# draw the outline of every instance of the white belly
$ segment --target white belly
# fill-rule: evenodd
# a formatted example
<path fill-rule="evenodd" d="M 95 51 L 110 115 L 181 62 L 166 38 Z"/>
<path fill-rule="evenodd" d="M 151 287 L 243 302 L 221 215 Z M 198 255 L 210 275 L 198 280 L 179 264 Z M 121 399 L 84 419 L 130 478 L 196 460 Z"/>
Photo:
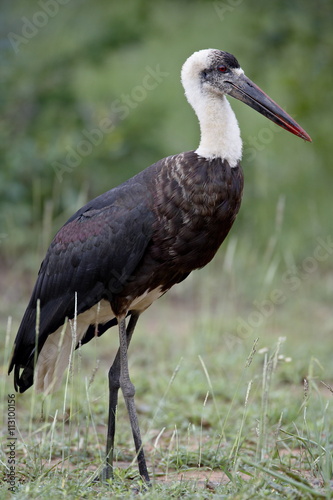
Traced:
<path fill-rule="evenodd" d="M 110 304 L 107 300 L 102 300 L 90 309 L 80 314 L 49 335 L 39 355 L 36 366 L 35 383 L 35 387 L 38 392 L 50 393 L 59 388 L 63 374 L 78 343 L 81 341 L 90 325 L 104 324 L 113 319 L 115 315 L 111 308 Z M 133 300 L 128 310 L 134 310 L 140 313 L 146 309 L 157 299 L 163 294 L 160 287 L 151 291 L 147 291 L 143 294 Z"/>

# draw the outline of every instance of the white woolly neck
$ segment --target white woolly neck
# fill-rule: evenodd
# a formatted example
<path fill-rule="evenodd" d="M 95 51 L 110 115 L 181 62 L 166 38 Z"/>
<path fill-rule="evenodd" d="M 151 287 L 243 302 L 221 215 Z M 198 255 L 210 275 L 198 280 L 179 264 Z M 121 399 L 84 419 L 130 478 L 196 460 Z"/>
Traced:
<path fill-rule="evenodd" d="M 200 143 L 196 153 L 208 159 L 219 158 L 227 160 L 231 167 L 236 167 L 242 155 L 242 143 L 238 123 L 234 113 L 228 101 L 224 95 L 215 94 L 203 88 L 200 79 L 200 70 L 203 69 L 203 64 L 207 63 L 207 51 L 203 50 L 192 55 L 183 65 L 181 77 L 187 99 L 190 104 L 193 108 L 199 120 L 201 135 Z"/>
<path fill-rule="evenodd" d="M 227 160 L 231 168 L 236 167 L 242 156 L 242 143 L 240 135 L 240 131 L 236 117 L 226 97 L 223 96 L 215 99 L 210 99 L 206 104 L 205 100 L 196 108 L 194 108 L 199 120 L 201 135 L 200 143 L 196 153 L 206 158 L 211 158 L 218 157 Z"/>

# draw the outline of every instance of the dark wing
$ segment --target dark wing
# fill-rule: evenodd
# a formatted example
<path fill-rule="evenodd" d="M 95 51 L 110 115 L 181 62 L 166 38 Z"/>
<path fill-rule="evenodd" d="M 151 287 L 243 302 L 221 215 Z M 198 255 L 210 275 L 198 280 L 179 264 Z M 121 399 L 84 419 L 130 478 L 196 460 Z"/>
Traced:
<path fill-rule="evenodd" d="M 141 259 L 152 236 L 154 215 L 150 209 L 150 194 L 144 182 L 140 182 L 141 178 L 136 176 L 120 186 L 100 196 L 88 204 L 71 217 L 55 236 L 42 263 L 33 292 L 16 337 L 13 354 L 10 364 L 9 374 L 15 365 L 15 388 L 20 387 L 21 391 L 27 389 L 33 382 L 33 369 L 35 353 L 36 331 L 38 331 L 38 344 L 37 353 L 39 353 L 48 336 L 62 326 L 66 318 L 73 319 L 75 310 L 75 292 L 77 296 L 77 315 L 90 308 L 103 298 L 110 299 L 121 291 L 131 277 Z M 20 375 L 20 368 L 25 368 L 25 373 Z M 38 300 L 40 313 L 37 321 Z"/>

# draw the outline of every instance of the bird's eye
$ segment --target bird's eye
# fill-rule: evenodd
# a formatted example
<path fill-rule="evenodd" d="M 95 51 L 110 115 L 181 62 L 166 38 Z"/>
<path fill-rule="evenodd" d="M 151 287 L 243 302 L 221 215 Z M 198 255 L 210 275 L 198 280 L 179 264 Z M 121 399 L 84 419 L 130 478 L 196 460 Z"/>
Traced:
<path fill-rule="evenodd" d="M 217 68 L 218 71 L 222 73 L 226 72 L 227 71 L 227 67 L 224 65 L 219 65 Z"/>

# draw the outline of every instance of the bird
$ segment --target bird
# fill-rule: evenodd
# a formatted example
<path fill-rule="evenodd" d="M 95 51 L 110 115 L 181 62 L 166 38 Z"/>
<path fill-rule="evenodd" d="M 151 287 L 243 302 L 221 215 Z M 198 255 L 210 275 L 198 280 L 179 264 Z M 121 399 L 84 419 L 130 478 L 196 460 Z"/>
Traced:
<path fill-rule="evenodd" d="M 276 103 L 245 75 L 236 58 L 230 53 L 217 49 L 204 49 L 195 52 L 186 60 L 181 69 L 181 80 L 187 100 L 197 115 L 200 128 L 200 141 L 198 149 L 170 156 L 158 161 L 118 186 L 90 201 L 75 213 L 56 234 L 41 265 L 32 294 L 15 338 L 8 373 L 14 370 L 14 389 L 22 393 L 35 383 L 36 389 L 47 394 L 59 387 L 72 350 L 103 334 L 113 326 L 118 326 L 119 347 L 108 374 L 109 388 L 109 400 L 105 466 L 103 472 L 103 479 L 113 479 L 113 467 L 115 424 L 119 388 L 123 392 L 133 436 L 139 473 L 145 482 L 150 483 L 135 404 L 135 388 L 130 378 L 128 363 L 128 348 L 139 317 L 150 305 L 175 285 L 187 278 L 192 271 L 202 268 L 211 261 L 232 227 L 240 207 L 243 192 L 242 145 L 239 126 L 227 96 L 240 100 L 281 127 L 306 141 L 312 142 L 310 136 Z"/>

